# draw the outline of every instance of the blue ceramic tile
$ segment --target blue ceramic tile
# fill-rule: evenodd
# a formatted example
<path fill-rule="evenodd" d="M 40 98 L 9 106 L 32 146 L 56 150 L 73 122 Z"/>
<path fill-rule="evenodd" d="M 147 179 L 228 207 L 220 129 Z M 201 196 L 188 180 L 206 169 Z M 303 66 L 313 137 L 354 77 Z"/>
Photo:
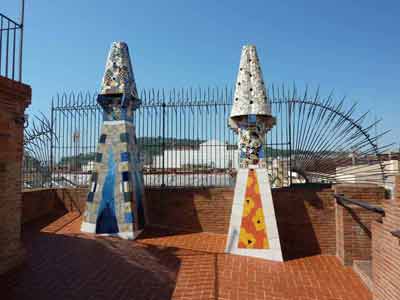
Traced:
<path fill-rule="evenodd" d="M 130 161 L 130 153 L 128 152 L 122 152 L 121 155 L 121 161 L 124 162 Z"/>
<path fill-rule="evenodd" d="M 103 143 L 104 144 L 106 140 L 107 135 L 103 134 L 100 136 L 99 143 Z"/>
<path fill-rule="evenodd" d="M 102 194 L 100 203 L 97 214 L 98 217 L 96 223 L 96 233 L 114 233 L 118 232 L 118 226 L 116 217 L 115 212 L 115 202 L 114 191 L 115 185 L 116 167 L 115 163 L 114 156 L 111 146 L 109 147 L 108 168 L 102 191 Z"/>
<path fill-rule="evenodd" d="M 133 216 L 131 212 L 127 212 L 124 214 L 125 218 L 125 223 L 133 223 Z"/>
<path fill-rule="evenodd" d="M 94 192 L 89 192 L 87 198 L 87 202 L 93 202 L 94 196 Z"/>
<path fill-rule="evenodd" d="M 132 193 L 130 192 L 124 192 L 124 201 L 126 202 L 130 202 L 132 198 Z"/>
<path fill-rule="evenodd" d="M 91 179 L 92 182 L 97 182 L 98 178 L 98 173 L 96 172 L 92 172 Z"/>
<path fill-rule="evenodd" d="M 128 171 L 124 171 L 126 172 L 122 172 L 122 181 L 129 181 L 130 178 L 129 173 Z"/>
<path fill-rule="evenodd" d="M 257 116 L 252 114 L 250 115 L 248 115 L 248 122 L 251 124 L 255 124 L 257 120 Z"/>

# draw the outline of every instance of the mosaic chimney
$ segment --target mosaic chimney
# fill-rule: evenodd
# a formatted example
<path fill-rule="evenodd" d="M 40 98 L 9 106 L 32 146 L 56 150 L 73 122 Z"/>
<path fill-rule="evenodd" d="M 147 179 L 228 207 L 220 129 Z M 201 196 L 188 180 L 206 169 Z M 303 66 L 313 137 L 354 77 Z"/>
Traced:
<path fill-rule="evenodd" d="M 230 253 L 279 261 L 283 260 L 269 179 L 265 145 L 265 134 L 276 124 L 276 119 L 272 116 L 256 48 L 252 45 L 243 46 L 234 96 L 232 109 L 228 124 L 238 135 L 239 167 L 237 174 L 226 252 Z"/>
<path fill-rule="evenodd" d="M 103 110 L 103 121 L 95 157 L 94 170 L 91 176 L 89 191 L 81 231 L 85 232 L 108 235 L 113 235 L 129 239 L 135 239 L 145 225 L 144 206 L 144 192 L 143 177 L 136 140 L 135 129 L 133 122 L 134 110 L 138 108 L 140 104 L 129 53 L 128 46 L 122 42 L 113 42 L 108 57 L 100 91 L 97 101 Z"/>

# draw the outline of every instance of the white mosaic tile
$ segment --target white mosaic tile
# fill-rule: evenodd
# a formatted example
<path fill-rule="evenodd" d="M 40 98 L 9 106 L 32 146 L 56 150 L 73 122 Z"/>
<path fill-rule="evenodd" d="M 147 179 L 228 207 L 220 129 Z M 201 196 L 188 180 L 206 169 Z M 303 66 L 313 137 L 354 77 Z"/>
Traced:
<path fill-rule="evenodd" d="M 267 103 L 267 95 L 262 73 L 255 45 L 244 45 L 242 50 L 239 68 L 236 84 L 232 110 L 230 116 L 230 118 L 249 115 L 271 115 L 270 107 Z"/>

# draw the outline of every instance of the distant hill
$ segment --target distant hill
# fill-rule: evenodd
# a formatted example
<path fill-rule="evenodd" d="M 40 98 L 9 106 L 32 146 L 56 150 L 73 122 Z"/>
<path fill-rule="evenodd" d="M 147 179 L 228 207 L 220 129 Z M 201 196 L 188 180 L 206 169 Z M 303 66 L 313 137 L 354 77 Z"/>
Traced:
<path fill-rule="evenodd" d="M 144 164 L 150 164 L 155 156 L 162 154 L 163 150 L 173 149 L 192 150 L 198 150 L 202 143 L 206 142 L 206 140 L 192 139 L 166 138 L 164 139 L 161 137 L 141 137 L 136 140 L 144 156 Z M 58 164 L 59 167 L 64 167 L 68 166 L 71 168 L 76 168 L 81 169 L 82 165 L 86 165 L 89 161 L 93 161 L 95 158 L 95 152 L 90 152 L 88 153 L 82 153 L 77 156 L 68 156 L 62 157 Z M 266 155 L 273 158 L 278 157 L 287 157 L 290 152 L 288 149 L 267 148 Z M 230 144 L 226 146 L 228 151 L 233 151 L 237 149 L 237 144 Z"/>

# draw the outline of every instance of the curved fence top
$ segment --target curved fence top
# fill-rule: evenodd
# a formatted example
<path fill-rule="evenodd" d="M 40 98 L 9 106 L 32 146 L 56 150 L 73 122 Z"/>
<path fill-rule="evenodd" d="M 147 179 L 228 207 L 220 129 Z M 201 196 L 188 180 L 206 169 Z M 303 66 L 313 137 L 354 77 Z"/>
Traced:
<path fill-rule="evenodd" d="M 267 91 L 272 113 L 277 119 L 277 125 L 266 135 L 264 149 L 268 158 L 268 166 L 272 187 L 282 187 L 297 183 L 314 182 L 325 182 L 330 183 L 341 182 L 385 184 L 391 177 L 387 160 L 382 153 L 392 145 L 380 146 L 377 141 L 384 134 L 373 134 L 379 121 L 368 123 L 368 113 L 361 114 L 357 112 L 357 105 L 347 106 L 345 99 L 335 100 L 333 94 L 321 98 L 318 90 L 313 92 L 307 89 L 300 94 L 295 87 L 290 89 L 271 85 Z M 143 103 L 135 113 L 134 119 L 138 141 L 142 154 L 142 161 L 146 185 L 157 187 L 233 186 L 238 158 L 236 135 L 228 129 L 227 123 L 232 103 L 233 89 L 229 87 L 220 88 L 212 87 L 206 89 L 194 88 L 165 90 L 161 89 L 143 89 L 138 92 Z M 47 144 L 33 147 L 48 147 L 45 165 L 52 169 L 47 184 L 72 185 L 86 185 L 93 160 L 101 123 L 101 110 L 96 101 L 96 93 L 71 93 L 58 95 L 53 99 L 50 118 L 47 123 L 53 133 L 47 136 Z"/>

